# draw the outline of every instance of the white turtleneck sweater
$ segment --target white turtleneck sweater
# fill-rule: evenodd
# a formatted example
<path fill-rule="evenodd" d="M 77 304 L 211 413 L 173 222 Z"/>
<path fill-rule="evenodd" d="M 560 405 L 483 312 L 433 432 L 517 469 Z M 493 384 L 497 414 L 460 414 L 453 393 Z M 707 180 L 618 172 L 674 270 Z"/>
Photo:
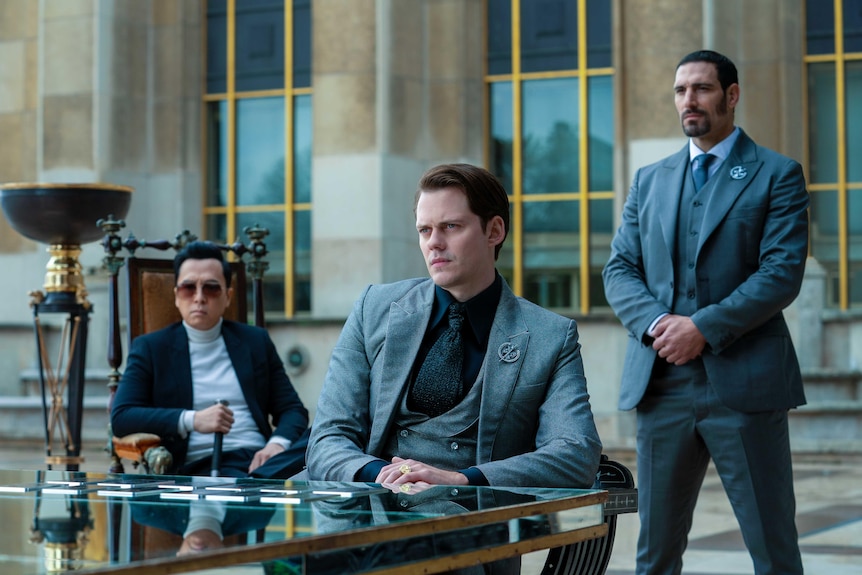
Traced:
<path fill-rule="evenodd" d="M 250 448 L 256 451 L 264 447 L 266 440 L 259 430 L 251 414 L 226 348 L 221 332 L 222 320 L 210 330 L 202 331 L 194 328 L 183 322 L 184 327 L 188 335 L 193 389 L 193 402 L 194 410 L 203 410 L 220 400 L 227 400 L 235 420 L 230 432 L 224 435 L 223 450 L 229 451 L 241 448 Z M 186 461 L 190 462 L 212 454 L 214 437 L 212 433 L 201 433 L 194 430 L 193 424 L 195 411 L 186 409 L 179 419 L 178 429 L 181 436 L 189 435 L 189 443 Z M 286 448 L 291 444 L 286 438 L 273 436 L 271 441 L 279 444 Z"/>

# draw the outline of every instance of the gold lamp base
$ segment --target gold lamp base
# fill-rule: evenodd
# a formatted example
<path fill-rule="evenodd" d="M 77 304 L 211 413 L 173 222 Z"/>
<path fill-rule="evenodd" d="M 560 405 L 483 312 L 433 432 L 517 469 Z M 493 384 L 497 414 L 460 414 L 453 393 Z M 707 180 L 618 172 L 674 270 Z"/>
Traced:
<path fill-rule="evenodd" d="M 78 244 L 51 244 L 47 250 L 51 256 L 46 266 L 46 273 L 44 287 L 49 301 L 53 299 L 73 299 L 77 303 L 89 306 L 82 268 L 78 260 L 82 247 Z"/>

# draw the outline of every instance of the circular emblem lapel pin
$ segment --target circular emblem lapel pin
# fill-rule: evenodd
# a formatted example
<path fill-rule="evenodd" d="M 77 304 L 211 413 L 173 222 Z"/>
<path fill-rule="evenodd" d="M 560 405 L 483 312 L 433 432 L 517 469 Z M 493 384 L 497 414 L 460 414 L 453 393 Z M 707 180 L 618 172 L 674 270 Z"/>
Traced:
<path fill-rule="evenodd" d="M 520 356 L 520 351 L 517 346 L 509 342 L 507 342 L 500 345 L 498 349 L 498 356 L 501 361 L 508 363 L 512 363 L 518 360 Z"/>
<path fill-rule="evenodd" d="M 730 169 L 730 175 L 732 179 L 739 180 L 744 179 L 747 175 L 747 171 L 744 167 L 740 166 L 736 166 Z"/>

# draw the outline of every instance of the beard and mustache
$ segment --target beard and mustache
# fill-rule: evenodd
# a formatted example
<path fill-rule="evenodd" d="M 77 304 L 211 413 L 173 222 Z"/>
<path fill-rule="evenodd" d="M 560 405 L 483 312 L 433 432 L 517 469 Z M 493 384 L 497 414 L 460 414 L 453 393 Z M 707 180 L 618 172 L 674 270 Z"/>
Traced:
<path fill-rule="evenodd" d="M 689 137 L 700 137 L 712 132 L 712 122 L 709 114 L 703 110 L 698 108 L 687 108 L 683 110 L 681 123 L 684 134 Z M 716 107 L 716 116 L 722 116 L 728 114 L 727 97 L 726 92 Z M 701 114 L 701 122 L 690 124 L 685 124 L 685 117 L 691 113 L 697 113 Z"/>

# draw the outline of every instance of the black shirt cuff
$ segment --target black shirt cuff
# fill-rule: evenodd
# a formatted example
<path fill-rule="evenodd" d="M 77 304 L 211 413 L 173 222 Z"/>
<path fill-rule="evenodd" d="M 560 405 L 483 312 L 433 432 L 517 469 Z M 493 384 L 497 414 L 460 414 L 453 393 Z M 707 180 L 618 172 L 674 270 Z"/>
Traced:
<path fill-rule="evenodd" d="M 382 469 L 387 463 L 381 460 L 371 461 L 360 469 L 353 480 L 361 482 L 375 482 L 377 477 Z"/>
<path fill-rule="evenodd" d="M 489 486 L 489 482 L 482 472 L 476 467 L 472 467 L 464 469 L 458 471 L 467 477 L 469 485 L 474 486 Z"/>

